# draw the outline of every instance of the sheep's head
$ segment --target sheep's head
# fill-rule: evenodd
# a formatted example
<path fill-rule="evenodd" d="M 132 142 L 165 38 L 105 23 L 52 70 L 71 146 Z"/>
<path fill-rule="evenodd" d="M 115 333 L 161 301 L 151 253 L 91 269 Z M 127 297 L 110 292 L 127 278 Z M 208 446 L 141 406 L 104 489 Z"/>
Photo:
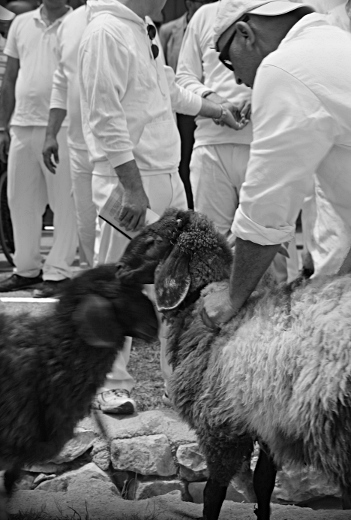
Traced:
<path fill-rule="evenodd" d="M 142 232 L 130 242 L 123 256 L 118 264 L 118 276 L 125 282 L 133 280 L 142 283 L 155 283 L 157 306 L 159 310 L 169 310 L 177 307 L 188 296 L 196 294 L 209 283 L 222 280 L 229 277 L 232 259 L 231 250 L 226 240 L 216 229 L 212 222 L 204 215 L 191 211 L 176 210 L 171 208 L 166 211 L 159 221 L 144 228 Z"/>
<path fill-rule="evenodd" d="M 158 322 L 153 305 L 149 299 L 143 294 L 141 285 L 135 284 L 125 284 L 116 278 L 116 265 L 105 265 L 85 272 L 71 280 L 65 287 L 59 302 L 59 308 L 63 313 L 68 315 L 67 320 L 72 318 L 78 334 L 88 344 L 95 347 L 111 347 L 122 346 L 121 340 L 125 336 L 133 336 L 149 341 L 157 338 Z"/>

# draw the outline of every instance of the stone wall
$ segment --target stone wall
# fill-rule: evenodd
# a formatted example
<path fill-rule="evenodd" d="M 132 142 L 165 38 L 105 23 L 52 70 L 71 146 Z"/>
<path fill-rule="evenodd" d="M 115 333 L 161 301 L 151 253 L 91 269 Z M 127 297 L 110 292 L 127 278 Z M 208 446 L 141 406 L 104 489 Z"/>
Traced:
<path fill-rule="evenodd" d="M 58 457 L 46 464 L 24 468 L 23 475 L 17 487 L 22 490 L 33 490 L 53 493 L 73 491 L 82 488 L 90 490 L 103 485 L 114 494 L 128 500 L 142 500 L 176 491 L 180 493 L 183 501 L 201 503 L 203 491 L 208 474 L 205 460 L 198 447 L 195 435 L 178 417 L 173 410 L 166 409 L 145 412 L 130 416 L 122 416 L 104 415 L 99 412 L 83 421 L 77 429 L 75 437 L 65 447 Z M 327 482 L 322 475 L 307 469 L 282 468 L 278 475 L 272 502 L 283 504 L 297 504 L 327 497 L 332 497 L 337 505 L 340 496 L 338 488 Z M 252 474 L 257 458 L 257 452 L 252 461 L 251 469 L 235 478 L 228 489 L 226 500 L 237 502 L 256 502 L 252 484 Z"/>

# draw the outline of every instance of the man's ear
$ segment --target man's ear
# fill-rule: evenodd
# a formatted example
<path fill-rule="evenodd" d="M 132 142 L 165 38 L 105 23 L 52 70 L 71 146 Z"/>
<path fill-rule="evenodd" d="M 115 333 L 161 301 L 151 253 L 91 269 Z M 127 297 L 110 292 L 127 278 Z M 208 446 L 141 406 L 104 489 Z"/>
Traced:
<path fill-rule="evenodd" d="M 249 24 L 243 21 L 239 21 L 236 25 L 236 29 L 238 33 L 238 35 L 245 39 L 248 46 L 253 47 L 254 44 L 256 39 L 255 34 L 253 30 Z"/>

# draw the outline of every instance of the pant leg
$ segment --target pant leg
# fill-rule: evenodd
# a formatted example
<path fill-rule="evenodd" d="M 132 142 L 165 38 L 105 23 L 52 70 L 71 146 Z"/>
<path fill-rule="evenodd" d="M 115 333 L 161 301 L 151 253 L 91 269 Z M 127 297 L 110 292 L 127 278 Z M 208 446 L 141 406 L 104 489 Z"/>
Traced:
<path fill-rule="evenodd" d="M 183 183 L 178 173 L 176 172 L 169 174 L 143 176 L 143 182 L 145 190 L 149 198 L 151 209 L 161 216 L 168 207 L 173 207 L 185 210 L 187 209 L 187 200 Z M 168 327 L 162 319 L 161 315 L 157 312 L 159 323 L 160 359 L 160 365 L 161 371 L 164 381 L 166 391 L 168 392 L 168 381 L 172 372 L 172 369 L 168 362 L 167 345 Z M 155 301 L 154 285 L 148 286 L 147 294 L 152 301 Z"/>
<path fill-rule="evenodd" d="M 101 265 L 108 263 L 117 263 L 129 242 L 129 239 L 106 222 L 99 218 L 100 240 L 98 258 L 98 264 Z M 112 191 L 118 184 L 118 179 L 116 175 L 102 175 L 93 173 L 92 180 L 92 191 L 93 201 L 98 212 L 104 206 Z"/>
<path fill-rule="evenodd" d="M 54 214 L 54 227 L 53 244 L 44 264 L 44 280 L 53 280 L 58 281 L 72 276 L 72 267 L 77 251 L 78 241 L 75 206 L 72 193 L 72 189 L 67 140 L 67 129 L 64 127 L 60 130 L 57 137 L 59 148 L 59 163 L 56 169 L 56 173 L 52 174 L 45 166 L 42 157 L 42 150 L 45 137 L 45 128 L 36 127 L 36 149 L 46 181 L 49 201 L 49 204 Z"/>
<path fill-rule="evenodd" d="M 194 197 L 194 204 L 195 210 L 207 215 L 215 224 L 218 230 L 226 236 L 229 236 L 235 213 L 238 206 L 239 200 L 239 192 L 244 179 L 249 157 L 249 145 L 235 144 L 223 144 L 219 145 L 198 146 L 194 149 L 190 166 L 191 172 L 190 176 Z"/>
<path fill-rule="evenodd" d="M 26 127 L 12 126 L 11 131 L 11 141 L 8 160 L 8 200 L 13 228 L 15 248 L 14 261 L 16 267 L 15 271 L 21 276 L 32 277 L 38 276 L 42 265 L 42 260 L 40 252 L 40 242 L 42 230 L 42 216 L 45 210 L 48 200 L 45 178 L 42 172 L 35 150 L 35 127 Z"/>
<path fill-rule="evenodd" d="M 79 239 L 80 256 L 81 264 L 85 262 L 92 268 L 97 262 L 97 258 L 99 246 L 99 229 L 97 221 L 97 212 L 96 207 L 93 201 L 92 190 L 92 177 L 93 167 L 88 158 L 88 151 L 69 147 L 69 154 L 73 196 L 75 204 L 77 224 L 77 228 Z"/>

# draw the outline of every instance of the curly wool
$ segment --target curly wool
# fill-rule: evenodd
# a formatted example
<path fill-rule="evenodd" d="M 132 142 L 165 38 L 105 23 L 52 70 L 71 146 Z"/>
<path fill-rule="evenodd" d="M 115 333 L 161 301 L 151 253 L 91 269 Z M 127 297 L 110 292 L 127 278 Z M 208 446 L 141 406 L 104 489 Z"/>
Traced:
<path fill-rule="evenodd" d="M 177 349 L 176 366 L 171 378 L 172 395 L 180 414 L 196 431 L 205 450 L 214 450 L 218 462 L 234 440 L 246 433 L 266 443 L 278 466 L 287 462 L 311 465 L 321 470 L 334 480 L 347 486 L 351 479 L 349 459 L 351 423 L 351 276 L 312 281 L 292 293 L 288 314 L 284 295 L 281 288 L 267 290 L 255 296 L 236 318 L 223 327 L 220 334 L 216 335 L 201 324 L 199 315 L 202 304 L 200 300 L 181 323 L 174 323 L 175 327 L 181 326 L 181 332 L 173 330 L 171 350 Z M 227 474 L 220 474 L 224 482 L 234 474 L 230 465 Z M 210 447 L 216 431 L 217 437 L 216 448 Z M 208 286 L 203 294 L 210 292 L 214 286 Z"/>
<path fill-rule="evenodd" d="M 104 381 L 106 373 L 110 371 L 117 353 L 123 346 L 125 324 L 129 321 L 136 323 L 152 317 L 139 317 L 147 311 L 140 306 L 141 292 L 132 288 L 122 289 L 115 276 L 116 266 L 103 266 L 86 272 L 68 283 L 60 300 L 44 315 L 34 317 L 26 313 L 16 316 L 0 314 L 0 415 L 1 419 L 0 438 L 0 468 L 10 468 L 50 460 L 73 435 L 76 424 L 88 414 L 92 398 Z M 112 347 L 94 347 L 88 344 L 79 333 L 75 317 L 78 306 L 89 295 L 99 295 L 110 298 L 112 307 L 117 300 L 123 310 L 122 319 L 115 315 L 118 326 Z M 131 314 L 129 301 L 136 301 L 134 314 Z M 144 297 L 151 309 L 153 305 Z"/>

